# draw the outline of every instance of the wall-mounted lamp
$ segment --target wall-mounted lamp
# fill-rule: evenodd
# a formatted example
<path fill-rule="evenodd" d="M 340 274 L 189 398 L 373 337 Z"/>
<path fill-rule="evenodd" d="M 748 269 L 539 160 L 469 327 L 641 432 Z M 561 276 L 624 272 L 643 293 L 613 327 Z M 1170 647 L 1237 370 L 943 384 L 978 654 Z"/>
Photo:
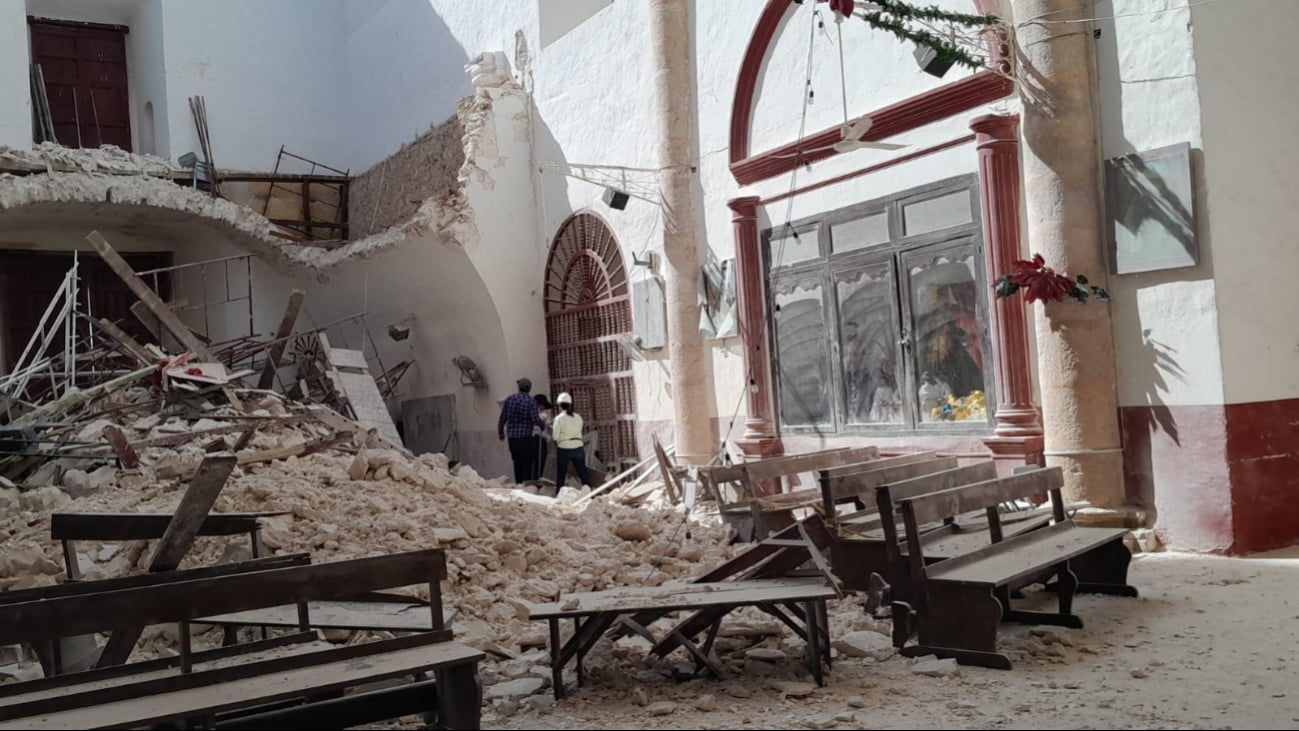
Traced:
<path fill-rule="evenodd" d="M 603 196 L 604 203 L 614 210 L 624 210 L 629 202 L 630 195 L 623 191 L 617 189 L 606 187 Z"/>
<path fill-rule="evenodd" d="M 410 335 L 411 327 L 404 325 L 390 324 L 387 331 L 390 338 L 395 341 L 405 341 Z"/>

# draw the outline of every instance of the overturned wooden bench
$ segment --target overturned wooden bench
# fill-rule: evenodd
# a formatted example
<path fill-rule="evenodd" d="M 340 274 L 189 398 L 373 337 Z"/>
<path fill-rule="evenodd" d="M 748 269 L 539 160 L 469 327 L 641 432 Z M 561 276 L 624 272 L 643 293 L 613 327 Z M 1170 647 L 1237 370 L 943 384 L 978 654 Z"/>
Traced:
<path fill-rule="evenodd" d="M 478 728 L 481 694 L 476 672 L 481 652 L 453 641 L 443 622 L 440 583 L 447 571 L 442 550 L 428 550 L 311 565 L 301 557 L 277 557 L 221 566 L 51 587 L 40 597 L 25 592 L 0 604 L 0 643 L 50 643 L 61 637 L 173 622 L 179 625 L 180 657 L 90 670 L 0 687 L 0 728 L 126 728 L 169 722 L 224 727 L 304 727 L 310 721 L 331 729 L 384 720 L 413 713 L 435 712 L 441 724 L 450 728 Z M 192 651 L 189 627 L 204 616 L 290 605 L 300 607 L 302 626 L 310 625 L 309 604 L 417 584 L 429 585 L 427 631 L 387 640 L 336 647 L 307 632 L 203 652 Z M 417 683 L 345 695 L 347 690 L 406 676 L 420 679 Z"/>
<path fill-rule="evenodd" d="M 699 611 L 718 610 L 706 626 L 710 628 L 702 644 L 676 627 L 663 638 L 658 638 L 642 625 L 635 625 L 636 631 L 657 647 L 667 639 L 690 652 L 699 667 L 707 668 L 718 678 L 722 672 L 709 657 L 722 617 L 739 608 L 753 606 L 776 611 L 806 639 L 808 668 L 819 685 L 824 683 L 822 663 L 830 649 L 820 644 L 827 631 L 821 626 L 826 616 L 825 601 L 838 595 L 837 589 L 818 577 L 763 579 L 685 584 L 672 584 L 655 587 L 627 587 L 603 591 L 562 595 L 558 601 L 539 604 L 526 603 L 530 619 L 548 621 L 553 690 L 557 700 L 564 696 L 563 670 L 571 662 L 576 661 L 578 684 L 584 683 L 583 659 L 605 631 L 622 617 L 647 612 L 657 614 L 685 610 Z M 567 642 L 561 642 L 561 621 L 573 619 L 574 632 Z M 779 611 L 780 606 L 797 607 L 791 616 Z"/>
<path fill-rule="evenodd" d="M 907 641 L 915 627 L 919 644 L 903 647 L 903 653 L 910 656 L 930 654 L 954 658 L 961 663 L 1009 670 L 1010 660 L 996 650 L 997 626 L 1003 621 L 1081 628 L 1083 621 L 1072 612 L 1073 598 L 1078 589 L 1136 597 L 1136 589 L 1126 583 L 1131 554 L 1123 542 L 1125 528 L 1080 527 L 1066 517 L 1062 497 L 1063 476 L 1059 467 L 1021 472 L 1009 477 L 970 484 L 898 500 L 905 527 L 911 601 L 894 601 L 895 641 Z M 986 511 L 989 544 L 936 563 L 926 560 L 926 524 L 947 521 L 974 510 Z M 1045 494 L 1050 496 L 1052 524 L 1042 528 L 1007 536 L 998 505 L 1005 502 Z M 1011 607 L 1012 593 L 1031 584 L 1051 581 L 1059 602 L 1057 612 L 1028 611 Z M 1072 561 L 1087 554 L 1085 581 L 1073 570 Z"/>
<path fill-rule="evenodd" d="M 757 541 L 796 522 L 794 510 L 813 505 L 819 500 L 820 492 L 816 489 L 784 490 L 801 474 L 816 474 L 823 470 L 873 462 L 879 459 L 878 449 L 873 446 L 852 448 L 840 448 L 747 462 L 740 464 L 699 468 L 700 482 L 717 503 L 723 520 L 737 530 L 738 540 L 745 542 Z M 778 482 L 783 492 L 773 495 L 762 495 L 762 485 Z"/>

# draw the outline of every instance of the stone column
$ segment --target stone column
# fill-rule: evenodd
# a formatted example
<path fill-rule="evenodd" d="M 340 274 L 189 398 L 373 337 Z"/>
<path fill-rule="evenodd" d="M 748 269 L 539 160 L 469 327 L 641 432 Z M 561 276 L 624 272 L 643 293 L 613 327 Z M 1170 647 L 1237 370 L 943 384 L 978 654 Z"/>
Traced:
<path fill-rule="evenodd" d="M 742 339 L 746 380 L 746 409 L 745 432 L 736 443 L 748 458 L 764 458 L 783 454 L 783 444 L 777 436 L 772 408 L 764 291 L 757 222 L 758 197 L 742 197 L 729 201 L 733 216 L 739 333 Z M 773 491 L 778 491 L 778 486 L 772 485 Z"/>
<path fill-rule="evenodd" d="M 994 436 L 984 440 L 997 462 L 999 473 L 1008 474 L 1017 466 L 1043 464 L 1043 432 L 1039 410 L 1035 405 L 1027 333 L 1025 305 L 1020 298 L 997 299 L 990 294 L 991 325 L 994 354 L 996 397 Z M 970 128 L 976 133 L 986 269 L 990 281 L 1008 270 L 1012 261 L 1022 258 L 1020 230 L 1020 163 L 1017 115 L 986 115 L 973 120 Z"/>
<path fill-rule="evenodd" d="M 689 35 L 690 3 L 686 0 L 649 0 L 649 27 L 654 61 L 653 82 L 657 111 L 661 201 L 664 211 L 663 237 L 666 266 L 666 295 L 669 368 L 672 390 L 676 460 L 689 464 L 704 464 L 712 458 L 714 448 L 711 425 L 712 400 L 704 340 L 700 331 L 698 227 L 694 195 L 695 169 L 691 155 L 693 100 Z"/>
<path fill-rule="evenodd" d="M 1075 0 L 1013 0 L 1020 88 L 1023 103 L 1024 183 L 1030 252 L 1041 254 L 1052 268 L 1072 275 L 1085 274 L 1099 287 L 1107 284 L 1107 268 L 1102 248 L 1099 129 L 1094 102 L 1098 94 L 1094 81 L 1092 34 L 1084 20 L 1094 14 L 1094 3 Z M 1069 498 L 1086 500 L 1104 510 L 1090 514 L 1093 519 L 1120 521 L 1125 497 L 1116 385 L 1116 364 L 1109 304 L 1092 301 L 1084 304 L 1070 300 L 1032 307 L 1035 311 L 1046 462 L 1063 467 Z M 1051 18 L 1051 23 L 1021 22 L 1036 18 Z"/>

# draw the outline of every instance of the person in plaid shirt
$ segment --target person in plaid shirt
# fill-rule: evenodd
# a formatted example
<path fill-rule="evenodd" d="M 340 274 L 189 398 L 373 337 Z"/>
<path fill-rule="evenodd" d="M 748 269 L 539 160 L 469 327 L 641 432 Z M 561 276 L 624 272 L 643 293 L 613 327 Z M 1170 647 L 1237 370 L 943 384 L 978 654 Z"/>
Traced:
<path fill-rule="evenodd" d="M 538 449 L 534 434 L 534 427 L 544 428 L 545 424 L 539 414 L 536 401 L 530 394 L 532 385 L 529 379 L 523 377 L 517 381 L 519 391 L 504 400 L 498 422 L 498 438 L 503 441 L 507 440 L 512 461 L 516 483 L 521 483 L 535 478 L 537 474 Z"/>

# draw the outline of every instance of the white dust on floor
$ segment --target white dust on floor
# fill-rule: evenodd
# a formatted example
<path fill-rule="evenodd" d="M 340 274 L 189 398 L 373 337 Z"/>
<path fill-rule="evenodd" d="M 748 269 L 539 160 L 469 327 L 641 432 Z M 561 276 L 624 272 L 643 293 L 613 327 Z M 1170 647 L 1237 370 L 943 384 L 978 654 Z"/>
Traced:
<path fill-rule="evenodd" d="M 935 677 L 915 674 L 912 660 L 896 656 L 882 662 L 837 658 L 826 687 L 801 698 L 782 697 L 770 678 L 732 673 L 722 681 L 700 680 L 678 683 L 664 677 L 671 662 L 636 671 L 639 648 L 616 649 L 615 657 L 595 660 L 599 677 L 555 705 L 548 689 L 524 700 L 514 714 L 502 718 L 487 704 L 484 728 L 538 729 L 553 728 L 1108 728 L 1294 728 L 1299 722 L 1299 685 L 1294 656 L 1299 610 L 1299 559 L 1280 556 L 1234 559 L 1176 554 L 1144 554 L 1135 559 L 1130 577 L 1143 593 L 1140 599 L 1080 596 L 1074 608 L 1087 625 L 1081 630 L 1003 626 L 1001 642 L 1015 666 L 1010 672 L 968 667 Z M 776 670 L 779 681 L 806 681 L 810 678 L 793 656 Z M 858 612 L 849 598 L 832 610 L 837 631 Z M 714 710 L 698 710 L 695 705 L 701 696 L 712 695 Z"/>

